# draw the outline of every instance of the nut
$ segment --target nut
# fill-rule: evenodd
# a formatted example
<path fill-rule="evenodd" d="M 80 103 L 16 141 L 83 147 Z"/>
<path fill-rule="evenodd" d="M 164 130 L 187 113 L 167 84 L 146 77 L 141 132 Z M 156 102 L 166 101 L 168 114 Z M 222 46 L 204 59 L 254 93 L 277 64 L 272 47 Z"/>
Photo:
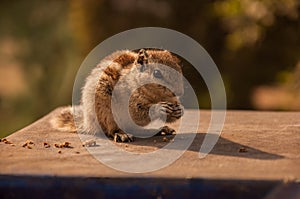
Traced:
<path fill-rule="evenodd" d="M 96 146 L 96 141 L 92 139 L 90 140 L 85 141 L 82 145 L 83 147 L 87 146 L 85 147 L 91 147 Z"/>

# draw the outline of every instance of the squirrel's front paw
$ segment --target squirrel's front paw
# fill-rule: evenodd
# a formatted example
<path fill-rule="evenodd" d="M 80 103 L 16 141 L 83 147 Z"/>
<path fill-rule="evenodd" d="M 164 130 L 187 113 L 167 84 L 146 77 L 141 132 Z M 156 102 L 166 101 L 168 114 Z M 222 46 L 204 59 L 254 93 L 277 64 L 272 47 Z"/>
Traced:
<path fill-rule="evenodd" d="M 119 133 L 115 133 L 114 136 L 114 141 L 117 142 L 133 142 L 133 139 L 134 141 L 133 135 L 127 134 L 123 132 L 117 132 Z"/>
<path fill-rule="evenodd" d="M 173 118 L 179 119 L 182 116 L 184 112 L 183 106 L 180 104 L 175 104 L 167 102 L 160 102 L 161 106 L 160 113 L 162 114 L 166 114 L 168 117 Z"/>

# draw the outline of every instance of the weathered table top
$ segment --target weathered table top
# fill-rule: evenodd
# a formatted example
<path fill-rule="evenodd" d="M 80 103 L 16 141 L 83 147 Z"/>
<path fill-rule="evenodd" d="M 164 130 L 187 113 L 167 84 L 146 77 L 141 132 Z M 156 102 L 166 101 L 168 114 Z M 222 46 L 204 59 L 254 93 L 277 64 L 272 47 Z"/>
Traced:
<path fill-rule="evenodd" d="M 203 159 L 199 158 L 200 143 L 202 142 L 210 119 L 210 111 L 200 111 L 201 125 L 191 146 L 183 154 L 180 158 L 170 165 L 157 171 L 135 174 L 115 170 L 106 166 L 94 158 L 82 144 L 77 133 L 61 132 L 50 127 L 49 120 L 61 110 L 57 109 L 25 128 L 5 138 L 13 144 L 0 143 L 0 175 L 34 175 L 67 176 L 102 177 L 144 177 L 177 178 L 233 179 L 262 180 L 291 180 L 300 178 L 300 112 L 267 112 L 245 111 L 227 111 L 226 121 L 221 136 L 211 152 Z M 144 139 L 138 139 L 132 143 L 116 143 L 118 147 L 137 153 L 146 153 L 157 150 L 167 143 L 164 136 Z M 57 148 L 53 145 L 66 142 L 70 143 L 71 148 Z M 21 146 L 29 139 L 35 144 L 31 144 L 29 148 Z M 167 142 L 172 141 L 172 136 L 167 136 Z M 51 147 L 45 148 L 44 142 L 48 143 Z"/>

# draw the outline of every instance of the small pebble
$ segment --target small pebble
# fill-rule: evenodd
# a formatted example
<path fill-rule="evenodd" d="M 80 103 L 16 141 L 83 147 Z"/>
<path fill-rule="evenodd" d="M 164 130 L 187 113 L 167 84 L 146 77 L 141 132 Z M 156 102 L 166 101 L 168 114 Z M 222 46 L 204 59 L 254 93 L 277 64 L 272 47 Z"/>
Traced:
<path fill-rule="evenodd" d="M 168 140 L 168 138 L 164 137 L 163 138 L 163 142 L 167 142 Z"/>

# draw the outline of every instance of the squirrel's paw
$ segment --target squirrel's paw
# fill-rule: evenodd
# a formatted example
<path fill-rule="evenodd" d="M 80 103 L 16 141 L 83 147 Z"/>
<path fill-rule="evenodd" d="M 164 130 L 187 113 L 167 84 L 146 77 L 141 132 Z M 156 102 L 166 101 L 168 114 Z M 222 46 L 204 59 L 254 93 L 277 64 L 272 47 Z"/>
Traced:
<path fill-rule="evenodd" d="M 158 133 L 155 135 L 172 135 L 176 133 L 177 132 L 173 129 L 167 126 L 164 126 L 160 128 Z"/>
<path fill-rule="evenodd" d="M 178 119 L 183 115 L 184 111 L 183 106 L 180 104 L 175 104 L 167 102 L 162 102 L 160 103 L 161 105 L 160 112 L 161 114 L 165 114 L 171 117 L 173 117 L 177 119 Z"/>
<path fill-rule="evenodd" d="M 127 134 L 123 132 L 117 132 L 119 133 L 115 133 L 114 136 L 114 141 L 117 142 L 133 142 L 133 139 L 134 141 L 133 135 Z"/>

